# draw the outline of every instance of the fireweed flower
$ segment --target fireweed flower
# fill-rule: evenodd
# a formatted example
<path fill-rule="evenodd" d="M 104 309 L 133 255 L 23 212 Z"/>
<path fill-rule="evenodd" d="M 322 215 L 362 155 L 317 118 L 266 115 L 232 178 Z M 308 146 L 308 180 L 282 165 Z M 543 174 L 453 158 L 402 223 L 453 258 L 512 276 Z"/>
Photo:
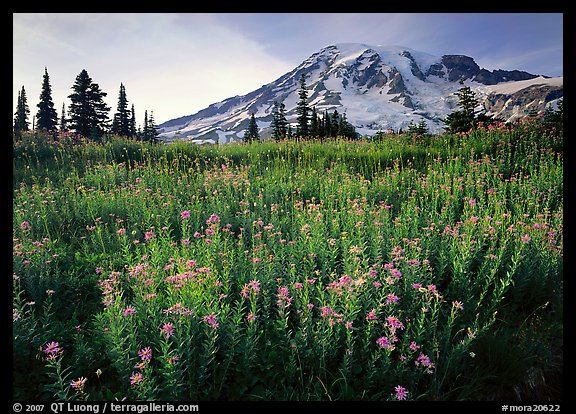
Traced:
<path fill-rule="evenodd" d="M 153 238 L 154 237 L 154 233 L 151 231 L 147 231 L 149 232 L 145 232 L 145 238 L 144 236 L 145 241 L 147 241 Z"/>
<path fill-rule="evenodd" d="M 408 391 L 403 387 L 400 385 L 399 385 L 395 387 L 395 395 L 398 400 L 406 400 L 407 394 L 408 396 Z"/>
<path fill-rule="evenodd" d="M 402 330 L 405 328 L 403 324 L 397 317 L 393 316 L 389 316 L 385 318 L 387 322 L 386 322 L 385 326 L 389 327 L 392 333 L 393 332 L 394 333 L 396 329 L 398 329 Z"/>
<path fill-rule="evenodd" d="M 387 337 L 381 337 L 377 339 L 376 342 L 379 346 L 390 351 L 394 350 L 396 348 L 392 345 L 392 341 Z"/>
<path fill-rule="evenodd" d="M 123 314 L 125 317 L 130 315 L 134 315 L 136 310 L 134 306 L 130 306 L 125 309 Z"/>
<path fill-rule="evenodd" d="M 422 353 L 420 353 L 420 354 L 415 362 L 416 367 L 417 366 L 421 365 L 425 367 L 427 373 L 432 373 L 434 368 L 435 368 L 435 364 L 432 362 L 428 356 Z"/>
<path fill-rule="evenodd" d="M 366 316 L 366 320 L 377 320 L 376 311 L 376 309 L 372 309 L 371 312 L 370 310 Z"/>
<path fill-rule="evenodd" d="M 243 287 L 240 293 L 244 298 L 248 298 L 250 295 L 250 293 L 254 293 L 256 296 L 260 291 L 260 283 L 258 280 L 254 279 L 248 283 L 243 285 Z"/>
<path fill-rule="evenodd" d="M 174 335 L 174 331 L 172 323 L 164 323 L 164 324 L 161 329 L 161 333 L 163 334 L 168 338 Z"/>
<path fill-rule="evenodd" d="M 392 304 L 397 302 L 399 301 L 399 297 L 398 297 L 391 293 L 392 294 L 387 295 L 385 302 L 386 305 Z"/>
<path fill-rule="evenodd" d="M 181 219 L 188 219 L 190 216 L 190 211 L 189 211 L 186 210 L 181 212 Z"/>
<path fill-rule="evenodd" d="M 277 306 L 280 307 L 286 307 L 290 305 L 293 299 L 293 298 L 289 296 L 289 291 L 288 287 L 284 286 L 282 286 L 278 288 L 277 299 Z"/>
<path fill-rule="evenodd" d="M 218 321 L 217 323 L 216 314 L 215 316 L 214 312 L 203 317 L 202 320 L 209 325 L 214 329 L 216 329 L 219 325 Z"/>
<path fill-rule="evenodd" d="M 220 221 L 220 217 L 218 215 L 214 214 L 213 214 L 206 220 L 206 224 L 219 223 Z"/>
<path fill-rule="evenodd" d="M 85 384 L 87 380 L 86 378 L 82 377 L 81 377 L 76 380 L 73 380 L 71 383 L 71 387 L 76 390 L 81 391 L 85 390 L 84 389 Z"/>
<path fill-rule="evenodd" d="M 334 312 L 332 308 L 330 307 L 322 307 L 321 310 L 321 317 L 324 318 L 325 318 L 334 314 Z"/>

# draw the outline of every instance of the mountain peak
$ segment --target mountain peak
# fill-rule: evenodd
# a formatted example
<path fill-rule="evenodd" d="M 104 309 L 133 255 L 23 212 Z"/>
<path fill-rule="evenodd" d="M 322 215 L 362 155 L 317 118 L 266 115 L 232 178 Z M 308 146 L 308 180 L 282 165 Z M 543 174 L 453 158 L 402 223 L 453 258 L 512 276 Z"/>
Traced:
<path fill-rule="evenodd" d="M 440 57 L 399 45 L 386 46 L 357 43 L 337 43 L 326 46 L 310 56 L 294 69 L 272 82 L 246 95 L 233 97 L 211 105 L 195 114 L 179 118 L 159 125 L 162 139 L 169 140 L 176 138 L 193 140 L 197 142 L 215 142 L 224 143 L 242 139 L 251 114 L 255 115 L 262 137 L 269 135 L 274 101 L 284 102 L 288 123 L 296 123 L 296 106 L 299 99 L 300 77 L 304 73 L 308 94 L 308 104 L 319 112 L 336 110 L 340 113 L 346 113 L 347 120 L 354 125 L 359 133 L 373 135 L 379 130 L 394 129 L 406 129 L 410 123 L 426 122 L 432 132 L 439 132 L 444 126 L 442 119 L 458 108 L 455 93 L 461 86 L 460 81 L 465 81 L 482 99 L 492 93 L 488 86 L 511 81 L 524 81 L 538 77 L 524 71 L 489 71 L 479 67 L 472 57 L 455 54 L 447 54 Z M 558 97 L 557 90 L 553 96 Z"/>

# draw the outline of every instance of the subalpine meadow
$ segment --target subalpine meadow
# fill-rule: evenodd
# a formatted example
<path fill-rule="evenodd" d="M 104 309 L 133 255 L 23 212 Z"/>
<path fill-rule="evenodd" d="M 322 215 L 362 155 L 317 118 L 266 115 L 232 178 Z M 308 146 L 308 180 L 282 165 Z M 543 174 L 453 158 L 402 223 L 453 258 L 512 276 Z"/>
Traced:
<path fill-rule="evenodd" d="M 168 145 L 145 143 L 112 136 L 93 143 L 68 133 L 55 137 L 29 132 L 13 143 L 13 398 L 19 400 L 334 400 L 437 400 L 558 399 L 561 394 L 563 338 L 563 134 L 533 119 L 510 126 L 497 125 L 463 134 L 424 135 L 388 134 L 377 140 L 290 141 L 200 146 L 179 142 Z"/>

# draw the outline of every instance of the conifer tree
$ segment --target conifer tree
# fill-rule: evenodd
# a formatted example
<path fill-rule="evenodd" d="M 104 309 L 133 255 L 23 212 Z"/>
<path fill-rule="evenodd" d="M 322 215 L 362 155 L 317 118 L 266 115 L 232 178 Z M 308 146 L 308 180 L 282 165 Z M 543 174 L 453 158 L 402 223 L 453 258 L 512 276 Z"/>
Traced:
<path fill-rule="evenodd" d="M 412 121 L 410 121 L 410 123 L 408 127 L 407 133 L 411 135 L 424 135 L 428 133 L 428 128 L 427 124 L 425 120 L 421 120 L 418 124 L 416 124 Z"/>
<path fill-rule="evenodd" d="M 134 104 L 132 104 L 131 109 L 131 117 L 129 123 L 129 137 L 133 137 L 137 136 L 136 123 L 136 118 L 135 113 Z"/>
<path fill-rule="evenodd" d="M 130 136 L 130 121 L 128 107 L 128 101 L 127 99 L 124 85 L 121 82 L 120 87 L 119 96 L 118 100 L 117 111 L 114 115 L 113 123 L 111 132 L 118 135 L 123 136 Z"/>
<path fill-rule="evenodd" d="M 327 110 L 325 110 L 324 115 L 324 122 L 323 120 L 324 128 L 323 135 L 326 137 L 331 137 L 332 135 L 332 131 L 331 118 Z"/>
<path fill-rule="evenodd" d="M 335 109 L 331 116 L 331 120 L 330 122 L 331 126 L 331 130 L 330 135 L 333 137 L 337 137 L 339 134 L 339 127 L 340 123 L 339 118 L 339 114 L 337 110 Z"/>
<path fill-rule="evenodd" d="M 60 121 L 60 131 L 64 132 L 67 131 L 67 121 L 65 108 L 65 104 L 63 103 L 62 107 L 62 111 Z"/>
<path fill-rule="evenodd" d="M 153 117 L 153 112 L 150 113 L 150 116 L 148 116 L 148 112 L 149 111 L 145 110 L 144 126 L 142 132 L 142 140 L 149 142 L 157 142 L 159 134 L 158 130 Z"/>
<path fill-rule="evenodd" d="M 38 109 L 37 116 L 37 129 L 53 133 L 57 131 L 58 120 L 57 115 L 52 98 L 52 95 L 47 68 L 45 68 L 45 72 L 43 78 L 43 82 L 39 102 L 37 105 Z"/>
<path fill-rule="evenodd" d="M 107 94 L 101 91 L 99 85 L 93 82 L 85 69 L 83 69 L 76 79 L 72 88 L 73 93 L 68 96 L 72 102 L 69 109 L 69 128 L 84 137 L 100 139 L 107 129 L 108 113 L 110 109 L 105 103 L 103 99 Z"/>
<path fill-rule="evenodd" d="M 312 108 L 312 113 L 310 117 L 309 137 L 310 136 L 314 138 L 314 137 L 318 137 L 320 135 L 319 130 L 319 122 L 317 113 L 315 107 Z"/>
<path fill-rule="evenodd" d="M 305 77 L 304 73 L 302 73 L 300 79 L 299 101 L 298 101 L 296 109 L 297 115 L 297 135 L 301 137 L 305 137 L 309 135 L 308 116 L 309 109 L 308 104 L 308 93 L 306 88 Z"/>
<path fill-rule="evenodd" d="M 285 114 L 285 106 L 282 102 L 274 101 L 272 112 L 272 138 L 277 141 L 287 136 L 287 122 Z"/>
<path fill-rule="evenodd" d="M 464 85 L 463 79 L 460 82 L 461 87 L 455 94 L 458 98 L 458 105 L 461 109 L 461 110 L 450 113 L 443 122 L 447 125 L 448 132 L 452 133 L 467 132 L 470 130 L 475 128 L 477 124 L 477 118 L 475 110 L 479 103 L 479 102 L 475 94 L 470 87 Z"/>
<path fill-rule="evenodd" d="M 15 134 L 19 137 L 23 131 L 29 131 L 29 123 L 28 118 L 30 111 L 27 102 L 26 93 L 23 85 L 22 88 L 19 92 L 18 96 L 16 112 L 15 111 L 14 125 L 13 129 Z"/>
<path fill-rule="evenodd" d="M 250 143 L 254 141 L 259 141 L 259 135 L 258 128 L 256 122 L 254 113 L 252 113 L 250 117 L 248 128 L 245 133 L 243 140 L 246 143 Z"/>

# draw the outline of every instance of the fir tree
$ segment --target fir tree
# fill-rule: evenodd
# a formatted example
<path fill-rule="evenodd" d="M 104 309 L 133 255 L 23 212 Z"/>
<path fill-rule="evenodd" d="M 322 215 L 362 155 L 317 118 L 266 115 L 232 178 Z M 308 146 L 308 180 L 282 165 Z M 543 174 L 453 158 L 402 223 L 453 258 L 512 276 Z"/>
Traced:
<path fill-rule="evenodd" d="M 331 137 L 332 133 L 331 118 L 326 109 L 324 113 L 324 117 L 323 126 L 324 124 L 323 132 L 323 136 L 326 137 Z"/>
<path fill-rule="evenodd" d="M 541 121 L 545 126 L 556 129 L 558 131 L 563 133 L 563 97 L 558 102 L 556 109 L 551 106 L 546 107 L 546 108 Z"/>
<path fill-rule="evenodd" d="M 102 99 L 108 94 L 101 91 L 99 85 L 93 82 L 84 68 L 76 78 L 75 83 L 72 88 L 73 93 L 68 96 L 72 102 L 69 109 L 69 127 L 77 133 L 85 137 L 99 139 L 105 133 L 107 126 L 109 108 Z"/>
<path fill-rule="evenodd" d="M 339 123 L 339 135 L 352 139 L 357 139 L 358 135 L 353 125 L 347 121 L 347 118 L 345 113 L 340 116 Z"/>
<path fill-rule="evenodd" d="M 286 137 L 287 133 L 287 122 L 285 114 L 285 106 L 282 102 L 274 101 L 272 112 L 272 138 L 277 141 L 282 139 Z"/>
<path fill-rule="evenodd" d="M 22 88 L 18 95 L 17 106 L 15 114 L 13 131 L 19 137 L 23 131 L 29 131 L 29 123 L 28 118 L 30 111 L 27 102 L 26 93 L 23 85 Z"/>
<path fill-rule="evenodd" d="M 315 107 L 312 108 L 312 113 L 310 119 L 309 136 L 313 137 L 317 137 L 320 135 L 319 130 L 319 122 L 317 113 Z"/>
<path fill-rule="evenodd" d="M 427 124 L 425 120 L 423 120 L 416 124 L 412 121 L 410 121 L 410 123 L 408 127 L 407 133 L 411 135 L 424 135 L 428 133 L 428 128 Z"/>
<path fill-rule="evenodd" d="M 63 103 L 62 107 L 62 111 L 60 121 L 60 131 L 64 132 L 67 131 L 67 121 L 65 108 L 65 104 Z"/>
<path fill-rule="evenodd" d="M 254 141 L 259 141 L 259 135 L 258 128 L 256 122 L 254 113 L 252 113 L 250 117 L 248 128 L 245 133 L 243 140 L 246 143 L 250 143 Z"/>
<path fill-rule="evenodd" d="M 455 133 L 467 132 L 476 127 L 477 121 L 475 110 L 479 103 L 479 102 L 474 92 L 468 86 L 464 86 L 464 82 L 460 80 L 461 87 L 455 94 L 458 98 L 458 105 L 461 109 L 461 110 L 450 113 L 443 122 L 447 125 L 448 132 Z"/>
<path fill-rule="evenodd" d="M 157 142 L 159 134 L 158 130 L 153 117 L 153 112 L 150 113 L 150 116 L 148 116 L 148 112 L 149 111 L 145 110 L 144 126 L 141 134 L 142 136 L 142 140 L 149 142 Z"/>
<path fill-rule="evenodd" d="M 337 137 L 339 134 L 339 123 L 340 125 L 339 118 L 339 114 L 337 110 L 335 109 L 331 116 L 331 120 L 330 123 L 331 127 L 330 134 L 333 137 Z"/>
<path fill-rule="evenodd" d="M 53 133 L 57 131 L 58 120 L 57 115 L 52 98 L 52 95 L 47 68 L 45 68 L 45 72 L 43 78 L 43 82 L 39 102 L 37 105 L 38 109 L 37 116 L 37 129 Z"/>
<path fill-rule="evenodd" d="M 128 106 L 128 101 L 127 99 L 124 85 L 121 82 L 120 87 L 119 96 L 118 100 L 117 111 L 114 115 L 113 123 L 111 132 L 118 135 L 123 136 L 130 136 L 130 122 Z"/>
<path fill-rule="evenodd" d="M 309 135 L 308 120 L 309 122 L 308 114 L 309 110 L 308 103 L 308 93 L 306 87 L 305 76 L 302 72 L 300 80 L 299 100 L 297 104 L 296 110 L 297 114 L 297 135 L 301 137 L 305 137 Z"/>
<path fill-rule="evenodd" d="M 135 113 L 134 104 L 132 104 L 131 111 L 131 117 L 129 123 L 129 137 L 133 137 L 137 136 L 136 123 L 136 118 Z"/>

